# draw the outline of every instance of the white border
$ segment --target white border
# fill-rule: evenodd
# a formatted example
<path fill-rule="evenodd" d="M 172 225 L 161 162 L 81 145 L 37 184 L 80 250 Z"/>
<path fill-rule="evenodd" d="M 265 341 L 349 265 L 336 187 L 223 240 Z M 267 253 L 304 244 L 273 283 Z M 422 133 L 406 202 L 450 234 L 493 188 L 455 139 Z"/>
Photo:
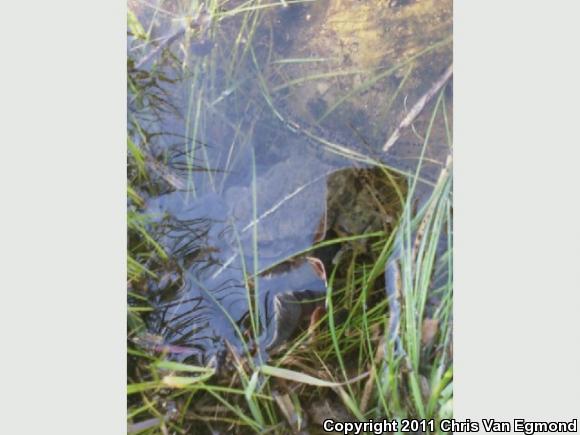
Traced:
<path fill-rule="evenodd" d="M 454 3 L 454 138 L 455 296 L 454 300 L 455 414 L 456 419 L 500 418 L 569 419 L 580 415 L 580 281 L 579 277 L 580 215 L 580 146 L 579 135 L 580 67 L 578 54 L 580 3 L 572 1 L 553 2 L 478 0 Z"/>
<path fill-rule="evenodd" d="M 0 218 L 0 286 L 2 297 L 0 304 L 0 372 L 3 376 L 0 391 L 0 432 L 8 434 L 125 434 L 126 396 L 125 342 L 126 320 L 125 260 L 126 244 L 125 142 L 126 98 L 125 72 L 126 16 L 124 2 L 115 0 L 83 3 L 57 0 L 48 2 L 8 2 L 1 7 L 0 43 L 3 47 L 0 74 L 0 182 L 2 196 Z"/>

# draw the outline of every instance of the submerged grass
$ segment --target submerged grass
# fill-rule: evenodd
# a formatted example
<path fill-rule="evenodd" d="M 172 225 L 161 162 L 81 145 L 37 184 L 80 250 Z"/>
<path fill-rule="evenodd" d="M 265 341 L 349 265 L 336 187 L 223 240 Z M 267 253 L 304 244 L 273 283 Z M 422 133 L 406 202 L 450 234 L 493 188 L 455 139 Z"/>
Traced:
<path fill-rule="evenodd" d="M 214 426 L 229 427 L 234 433 L 246 429 L 256 432 L 287 433 L 288 425 L 308 421 L 304 409 L 327 407 L 338 415 L 345 412 L 362 421 L 383 418 L 450 418 L 451 390 L 453 371 L 451 359 L 452 251 L 436 253 L 442 236 L 449 238 L 446 245 L 451 246 L 450 178 L 448 173 L 438 183 L 419 214 L 414 216 L 409 207 L 404 211 L 394 236 L 380 235 L 375 245 L 379 255 L 372 265 L 359 265 L 355 256 L 348 267 L 350 276 L 339 284 L 335 280 L 336 270 L 331 274 L 326 302 L 326 314 L 288 345 L 285 352 L 276 356 L 267 364 L 256 365 L 239 362 L 232 379 L 226 384 L 207 368 L 184 366 L 164 360 L 162 355 L 156 358 L 140 354 L 132 355 L 142 360 L 140 366 L 149 366 L 149 381 L 129 383 L 128 394 L 139 397 L 129 409 L 131 421 L 141 421 L 145 418 L 158 418 L 158 425 L 147 430 L 155 434 L 163 425 L 169 429 L 189 431 L 193 427 L 199 428 L 201 433 Z M 397 290 L 401 311 L 396 337 L 390 336 L 389 321 L 392 316 L 386 300 L 375 304 L 371 300 L 377 291 L 375 281 L 392 257 L 396 240 L 401 240 L 403 246 L 396 261 L 402 277 Z M 181 422 L 163 419 L 167 412 L 163 405 L 169 401 L 178 402 L 180 415 L 190 416 Z M 434 277 L 443 273 L 448 278 L 435 290 L 432 285 Z M 428 314 L 428 295 L 436 291 L 439 296 Z M 215 405 L 200 406 L 194 413 L 188 409 L 193 403 L 211 403 L 213 398 Z M 434 333 L 425 332 L 425 321 L 439 326 Z M 273 400 L 273 393 L 293 398 L 283 402 Z M 153 405 L 153 396 L 164 396 L 164 401 Z M 287 422 L 288 415 L 292 416 L 294 423 Z"/>
<path fill-rule="evenodd" d="M 393 184 L 392 171 L 406 176 L 407 192 L 397 192 L 404 208 L 391 233 L 382 231 L 327 240 L 302 253 L 328 246 L 367 240 L 371 248 L 373 262 L 363 261 L 356 252 L 330 271 L 324 310 L 315 311 L 308 326 L 267 361 L 252 359 L 246 347 L 246 358 L 233 358 L 234 371 L 226 378 L 218 375 L 214 369 L 169 361 L 166 354 L 146 352 L 129 341 L 128 414 L 130 433 L 289 433 L 319 426 L 324 418 L 370 420 L 413 418 L 451 418 L 453 396 L 452 333 L 453 256 L 452 245 L 451 158 L 445 163 L 438 180 L 426 182 L 421 171 L 435 122 L 442 123 L 451 147 L 451 130 L 443 91 L 431 111 L 416 171 L 406 171 L 389 167 L 372 156 L 364 155 L 304 130 L 327 150 L 354 161 L 382 168 L 384 177 Z M 189 188 L 195 194 L 208 188 L 219 191 L 226 181 L 213 176 L 214 163 L 201 144 L 208 114 L 226 100 L 241 111 L 261 100 L 263 110 L 285 122 L 274 101 L 274 94 L 306 81 L 352 74 L 348 71 L 312 74 L 279 84 L 269 83 L 268 68 L 286 64 L 324 64 L 325 59 L 271 59 L 271 46 L 265 59 L 260 58 L 256 39 L 263 14 L 286 3 L 310 3 L 249 1 L 243 2 L 207 2 L 213 18 L 212 34 L 235 40 L 229 52 L 218 46 L 206 57 L 192 59 L 186 70 L 189 77 L 185 151 Z M 128 142 L 128 229 L 130 242 L 128 248 L 128 337 L 132 339 L 145 331 L 144 315 L 151 310 L 146 293 L 137 290 L 147 277 L 156 279 L 170 259 L 151 231 L 150 218 L 142 213 L 145 198 L 162 190 L 147 166 L 148 153 L 156 136 L 150 130 L 150 122 L 157 114 L 133 109 Z M 407 67 L 395 94 L 386 99 L 387 112 L 401 91 L 412 70 L 412 60 L 450 41 L 446 40 L 426 48 L 414 58 L 372 76 L 326 109 L 319 120 L 327 117 L 359 92 L 364 92 L 395 71 Z M 159 92 L 158 77 L 151 73 L 151 95 L 142 79 L 129 78 L 130 101 L 154 101 Z M 246 280 L 251 331 L 255 343 L 260 333 L 259 292 L 257 282 L 250 288 Z M 129 13 L 129 32 L 146 47 L 150 42 L 151 25 L 142 25 L 135 14 Z M 200 164 L 208 170 L 207 186 L 196 186 L 192 173 L 201 153 Z M 257 218 L 256 163 L 252 153 L 252 193 L 254 222 Z M 243 265 L 245 277 L 257 276 L 261 271 L 257 261 Z M 236 137 L 244 135 L 243 119 L 230 125 Z M 226 65 L 224 80 L 218 87 L 217 64 Z M 257 260 L 257 225 L 253 225 L 253 258 Z M 226 168 L 237 153 L 232 144 L 227 154 Z M 429 194 L 416 195 L 418 187 L 429 186 Z M 232 20 L 238 20 L 234 31 L 225 25 Z M 258 91 L 252 95 L 248 90 L 250 81 Z M 198 6 L 194 1 L 191 16 Z"/>
<path fill-rule="evenodd" d="M 383 418 L 448 418 L 452 395 L 450 389 L 453 373 L 451 362 L 451 279 L 452 251 L 439 257 L 446 269 L 447 282 L 436 290 L 440 295 L 430 314 L 426 315 L 427 297 L 436 269 L 436 248 L 444 232 L 450 238 L 451 207 L 449 201 L 450 180 L 443 179 L 427 202 L 429 207 L 419 221 L 409 213 L 404 213 L 398 228 L 404 247 L 398 260 L 402 280 L 398 289 L 401 307 L 401 316 L 396 338 L 389 335 L 389 308 L 385 301 L 374 305 L 369 299 L 377 290 L 373 283 L 373 270 L 383 269 L 392 252 L 393 238 L 383 238 L 383 254 L 371 267 L 358 265 L 352 259 L 350 279 L 337 286 L 334 270 L 329 281 L 325 315 L 287 346 L 287 350 L 266 364 L 258 365 L 239 363 L 232 379 L 226 385 L 208 368 L 178 365 L 165 360 L 162 355 L 156 358 L 138 354 L 141 364 L 150 367 L 149 376 L 153 381 L 129 383 L 128 394 L 140 397 L 129 409 L 131 421 L 139 421 L 152 415 L 152 398 L 161 394 L 166 401 L 180 402 L 180 414 L 191 416 L 188 420 L 181 423 L 159 419 L 158 426 L 150 429 L 153 434 L 163 425 L 187 431 L 190 427 L 199 427 L 201 433 L 220 421 L 236 432 L 243 427 L 258 432 L 288 433 L 286 415 L 292 415 L 299 421 L 306 422 L 303 409 L 328 407 L 339 415 L 345 411 L 361 421 Z M 283 409 L 272 397 L 273 390 L 282 395 L 294 394 L 290 409 Z M 424 323 L 440 325 L 429 343 L 425 341 Z M 211 399 L 222 406 L 204 406 L 192 413 L 188 408 L 194 399 L 197 403 L 211 403 Z M 410 236 L 424 223 L 422 238 L 415 253 L 413 249 L 416 239 Z M 160 415 L 168 414 L 160 401 L 155 408 Z M 344 316 L 344 309 L 348 312 L 346 319 L 338 321 L 337 316 Z"/>

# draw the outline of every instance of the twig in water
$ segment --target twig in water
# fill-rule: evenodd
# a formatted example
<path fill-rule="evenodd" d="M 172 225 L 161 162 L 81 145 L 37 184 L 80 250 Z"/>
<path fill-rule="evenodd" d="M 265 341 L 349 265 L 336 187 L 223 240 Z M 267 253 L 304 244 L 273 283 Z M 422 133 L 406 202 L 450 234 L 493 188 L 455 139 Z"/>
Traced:
<path fill-rule="evenodd" d="M 146 153 L 145 158 L 145 163 L 149 169 L 155 173 L 165 181 L 176 190 L 187 190 L 187 183 L 174 173 L 167 167 L 158 162 L 155 158 L 150 155 Z"/>
<path fill-rule="evenodd" d="M 181 29 L 169 36 L 154 49 L 148 54 L 141 59 L 135 66 L 136 70 L 140 68 L 146 63 L 150 60 L 155 57 L 164 49 L 168 47 L 175 41 L 180 37 L 185 34 L 186 29 Z"/>
<path fill-rule="evenodd" d="M 138 62 L 135 66 L 136 70 L 140 68 L 150 60 L 154 58 L 166 48 L 168 48 L 177 40 L 181 37 L 186 34 L 187 27 L 185 27 L 178 30 L 174 33 L 164 38 L 156 48 L 151 51 Z M 204 37 L 212 18 L 203 5 L 202 6 L 191 20 L 188 25 L 189 28 L 193 29 L 200 28 L 200 33 L 198 44 L 204 44 Z"/>
<path fill-rule="evenodd" d="M 399 138 L 403 129 L 407 128 L 417 117 L 428 103 L 442 88 L 450 78 L 452 76 L 453 70 L 452 64 L 450 64 L 443 74 L 419 100 L 415 104 L 386 142 L 383 147 L 383 152 L 387 152 Z"/>

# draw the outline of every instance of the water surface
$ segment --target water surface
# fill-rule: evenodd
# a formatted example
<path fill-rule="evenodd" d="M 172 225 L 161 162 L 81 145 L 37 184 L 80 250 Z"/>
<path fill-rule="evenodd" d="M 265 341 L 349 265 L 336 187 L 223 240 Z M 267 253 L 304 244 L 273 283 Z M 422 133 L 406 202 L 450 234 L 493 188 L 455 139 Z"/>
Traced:
<path fill-rule="evenodd" d="M 434 99 L 387 154 L 381 148 L 414 102 L 420 98 L 451 62 L 451 3 L 446 1 L 398 2 L 323 0 L 311 2 L 197 3 L 130 1 L 128 52 L 128 136 L 144 155 L 142 164 L 149 179 L 131 169 L 128 175 L 146 201 L 141 205 L 129 205 L 150 217 L 149 229 L 169 257 L 165 272 L 147 281 L 147 297 L 155 309 L 146 319 L 148 338 L 179 359 L 214 364 L 228 349 L 262 358 L 290 337 L 312 301 L 324 300 L 329 259 L 318 260 L 318 251 L 305 252 L 320 240 L 368 233 L 378 228 L 388 233 L 397 217 L 388 212 L 373 221 L 369 217 L 376 201 L 380 210 L 391 210 L 396 194 L 378 189 L 379 195 L 360 194 L 369 185 L 369 168 L 383 166 L 401 176 L 419 173 L 418 202 L 436 180 L 449 152 L 449 135 L 444 121 L 451 122 L 450 90 Z M 442 109 L 432 118 L 437 103 Z M 425 131 L 431 131 L 425 148 Z"/>

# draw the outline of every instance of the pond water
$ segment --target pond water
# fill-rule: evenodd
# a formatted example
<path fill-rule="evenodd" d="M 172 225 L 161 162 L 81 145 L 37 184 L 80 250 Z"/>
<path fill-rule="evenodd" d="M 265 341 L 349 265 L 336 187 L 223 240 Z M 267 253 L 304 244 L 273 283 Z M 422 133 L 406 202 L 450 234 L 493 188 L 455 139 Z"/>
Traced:
<path fill-rule="evenodd" d="M 365 235 L 388 234 L 394 228 L 405 199 L 406 177 L 416 172 L 421 181 L 415 193 L 417 202 L 431 189 L 448 156 L 450 139 L 444 119 L 451 123 L 450 86 L 433 98 L 392 147 L 385 152 L 383 146 L 415 103 L 425 95 L 451 63 L 451 1 L 397 1 L 329 0 L 298 2 L 196 2 L 131 0 L 128 43 L 128 135 L 130 142 L 129 180 L 144 202 L 128 206 L 148 218 L 147 230 L 169 257 L 155 274 L 130 285 L 148 298 L 154 310 L 145 317 L 146 331 L 135 340 L 142 346 L 165 350 L 175 359 L 217 364 L 227 350 L 264 359 L 293 334 L 300 320 L 325 299 L 329 269 L 336 267 L 342 244 L 327 250 L 310 249 L 317 243 L 342 237 L 361 236 L 355 243 L 364 244 Z M 431 130 L 425 147 L 425 131 Z M 443 108 L 433 117 L 437 105 Z"/>

